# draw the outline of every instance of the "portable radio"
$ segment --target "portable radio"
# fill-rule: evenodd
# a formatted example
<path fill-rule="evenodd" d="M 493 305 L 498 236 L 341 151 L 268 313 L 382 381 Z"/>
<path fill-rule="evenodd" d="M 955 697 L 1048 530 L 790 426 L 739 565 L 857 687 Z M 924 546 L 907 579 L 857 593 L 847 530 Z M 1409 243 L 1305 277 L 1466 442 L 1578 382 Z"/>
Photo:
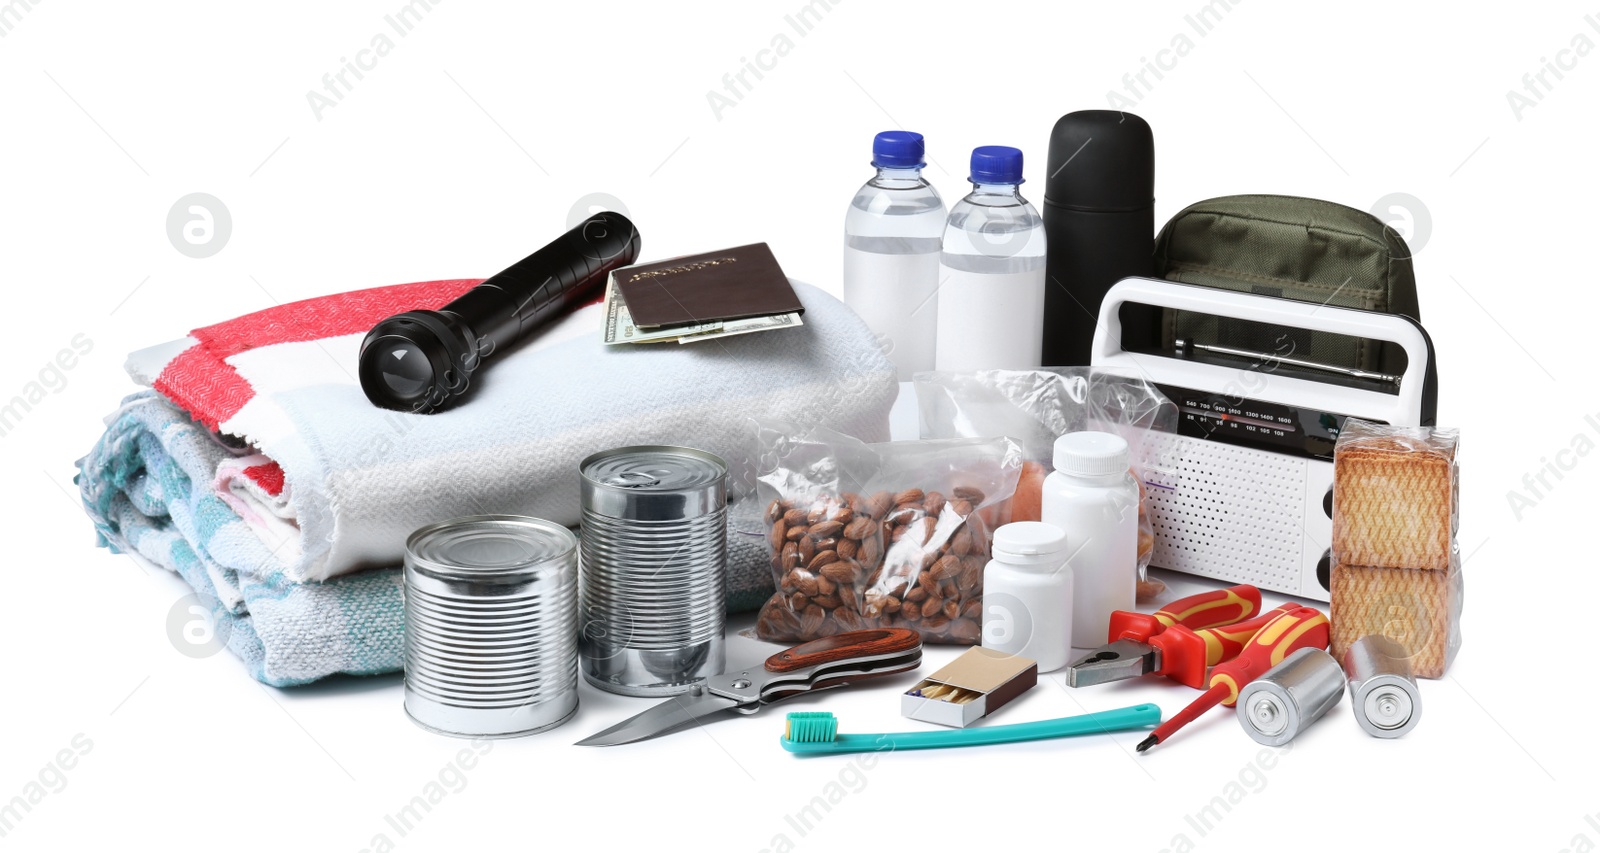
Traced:
<path fill-rule="evenodd" d="M 1156 538 L 1151 566 L 1271 589 L 1309 599 L 1329 601 L 1329 586 L 1334 443 L 1347 417 L 1400 426 L 1433 425 L 1438 391 L 1433 346 L 1422 326 L 1407 317 L 1145 278 L 1125 278 L 1110 289 L 1102 305 L 1093 343 L 1092 367 L 1137 375 L 1155 384 L 1179 409 L 1179 433 L 1150 435 L 1141 448 L 1147 503 Z M 1406 353 L 1404 372 L 1398 375 L 1320 364 L 1308 359 L 1309 332 L 1389 342 Z M 1162 342 L 1149 336 L 1159 309 L 1174 309 L 1225 318 L 1221 328 L 1251 329 L 1250 341 L 1277 341 L 1272 352 L 1233 347 L 1228 340 Z"/>

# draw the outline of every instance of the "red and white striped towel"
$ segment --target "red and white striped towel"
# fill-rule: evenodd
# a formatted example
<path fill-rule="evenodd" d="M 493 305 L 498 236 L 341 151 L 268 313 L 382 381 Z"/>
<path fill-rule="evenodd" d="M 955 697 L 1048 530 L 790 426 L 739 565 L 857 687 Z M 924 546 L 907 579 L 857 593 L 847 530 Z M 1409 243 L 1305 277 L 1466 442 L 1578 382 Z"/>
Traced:
<path fill-rule="evenodd" d="M 825 426 L 872 441 L 887 440 L 887 414 L 897 391 L 893 369 L 868 328 L 842 303 L 816 288 L 794 284 L 807 310 L 805 327 L 687 345 L 605 347 L 600 340 L 600 306 L 589 306 L 489 364 L 475 380 L 479 388 L 463 405 L 434 415 L 416 415 L 377 409 L 363 396 L 356 379 L 357 352 L 363 335 L 380 319 L 407 310 L 442 307 L 478 280 L 450 280 L 380 287 L 285 304 L 197 330 L 182 339 L 131 354 L 127 371 L 218 432 L 245 440 L 258 452 L 222 464 L 213 485 L 219 494 L 285 562 L 287 576 L 300 581 L 325 579 L 358 569 L 399 564 L 407 534 L 424 524 L 456 516 L 490 512 L 528 514 L 571 525 L 579 519 L 577 463 L 594 451 L 634 444 L 683 444 L 714 452 L 729 460 L 735 489 L 752 480 L 745 455 L 750 413 Z"/>

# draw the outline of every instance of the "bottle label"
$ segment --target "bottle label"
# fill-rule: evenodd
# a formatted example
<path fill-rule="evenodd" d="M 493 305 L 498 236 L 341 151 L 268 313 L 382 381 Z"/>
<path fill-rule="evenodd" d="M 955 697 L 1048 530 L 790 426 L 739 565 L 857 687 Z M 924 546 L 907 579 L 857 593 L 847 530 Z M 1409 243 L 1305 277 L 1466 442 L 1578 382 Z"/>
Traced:
<path fill-rule="evenodd" d="M 934 343 L 937 324 L 938 250 L 935 240 L 934 250 L 918 254 L 887 254 L 865 251 L 847 245 L 844 251 L 844 301 L 866 321 L 895 365 L 901 381 L 909 381 L 914 373 L 934 369 Z"/>

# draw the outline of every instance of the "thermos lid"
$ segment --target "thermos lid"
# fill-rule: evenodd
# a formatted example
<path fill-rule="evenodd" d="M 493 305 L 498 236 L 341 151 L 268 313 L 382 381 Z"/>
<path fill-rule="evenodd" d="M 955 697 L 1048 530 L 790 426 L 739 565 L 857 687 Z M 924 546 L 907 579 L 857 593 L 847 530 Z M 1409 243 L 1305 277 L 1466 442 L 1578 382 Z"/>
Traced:
<path fill-rule="evenodd" d="M 1049 147 L 1045 204 L 1083 210 L 1122 211 L 1144 210 L 1152 207 L 1154 195 L 1154 156 L 1152 129 L 1143 119 L 1131 113 L 1113 110 L 1085 110 L 1070 113 L 1059 119 L 1053 128 Z"/>

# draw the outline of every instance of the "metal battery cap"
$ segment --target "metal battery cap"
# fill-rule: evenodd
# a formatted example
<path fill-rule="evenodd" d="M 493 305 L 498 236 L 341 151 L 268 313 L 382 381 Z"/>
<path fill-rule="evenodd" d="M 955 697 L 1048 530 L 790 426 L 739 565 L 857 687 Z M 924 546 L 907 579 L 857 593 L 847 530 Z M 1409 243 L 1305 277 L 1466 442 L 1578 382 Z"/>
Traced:
<path fill-rule="evenodd" d="M 721 509 L 726 505 L 727 464 L 715 454 L 691 448 L 661 445 L 641 445 L 608 450 L 591 455 L 580 464 L 582 503 L 587 511 L 614 518 L 641 521 L 675 521 L 696 518 Z"/>
<path fill-rule="evenodd" d="M 1364 697 L 1362 704 L 1364 718 L 1376 728 L 1386 731 L 1398 730 L 1410 723 L 1414 708 L 1412 698 L 1400 680 L 1392 676 L 1378 676 L 1361 686 Z"/>

